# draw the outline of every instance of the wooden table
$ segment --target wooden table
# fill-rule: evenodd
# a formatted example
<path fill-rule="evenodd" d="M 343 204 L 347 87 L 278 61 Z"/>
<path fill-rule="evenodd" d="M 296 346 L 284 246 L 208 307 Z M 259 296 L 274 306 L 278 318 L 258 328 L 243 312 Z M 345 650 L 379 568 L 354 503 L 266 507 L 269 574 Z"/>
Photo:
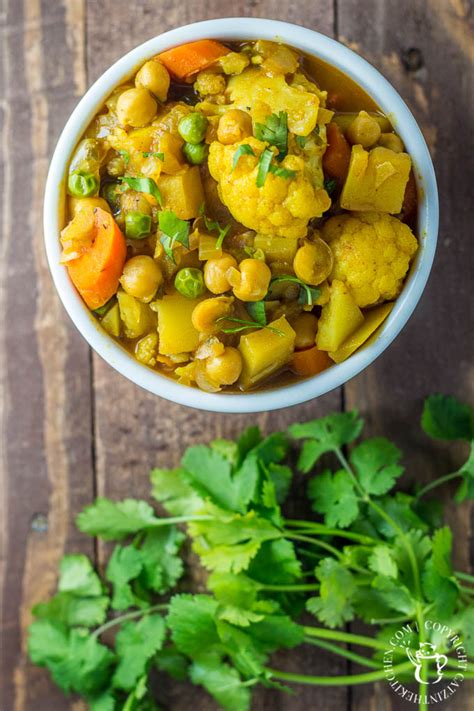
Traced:
<path fill-rule="evenodd" d="M 146 393 L 117 374 L 90 351 L 69 320 L 55 292 L 46 265 L 42 239 L 42 203 L 44 183 L 52 150 L 69 113 L 89 85 L 124 52 L 161 31 L 196 20 L 223 16 L 271 17 L 303 24 L 334 37 L 360 52 L 390 79 L 413 110 L 430 145 L 436 163 L 441 203 L 441 229 L 435 267 L 423 299 L 403 333 L 377 362 L 343 388 L 306 405 L 253 417 L 264 429 L 285 427 L 288 423 L 356 405 L 367 418 L 369 432 L 392 436 L 404 449 L 411 478 L 425 479 L 454 465 L 458 453 L 435 452 L 417 426 L 423 396 L 435 391 L 451 392 L 472 400 L 472 201 L 472 71 L 473 10 L 469 0 L 237 0 L 199 0 L 176 2 L 153 0 L 4 0 L 0 17 L 2 57 L 2 220 L 3 224 L 1 300 L 5 316 L 1 331 L 2 397 L 1 401 L 3 486 L 1 504 L 3 596 L 2 659 L 2 711 L 58 711 L 83 708 L 77 701 L 67 700 L 56 691 L 45 672 L 33 667 L 25 657 L 25 628 L 30 620 L 30 606 L 53 592 L 59 559 L 66 550 L 83 551 L 102 563 L 105 551 L 77 532 L 73 524 L 76 513 L 99 493 L 114 497 L 148 496 L 148 471 L 154 464 L 173 465 L 187 444 L 220 436 L 234 436 L 250 421 L 248 416 L 212 415 L 171 404 Z M 291 697 L 264 690 L 257 695 L 254 709 L 279 710 L 401 709 L 386 683 L 350 689 L 300 689 Z M 472 563 L 472 515 L 467 503 L 447 515 L 456 532 L 456 563 L 467 570 Z M 317 674 L 344 673 L 346 665 L 310 650 L 279 660 L 288 669 Z M 215 709 L 214 703 L 196 689 L 176 686 L 167 690 L 167 706 L 174 711 Z M 466 685 L 444 709 L 473 710 L 474 703 Z"/>

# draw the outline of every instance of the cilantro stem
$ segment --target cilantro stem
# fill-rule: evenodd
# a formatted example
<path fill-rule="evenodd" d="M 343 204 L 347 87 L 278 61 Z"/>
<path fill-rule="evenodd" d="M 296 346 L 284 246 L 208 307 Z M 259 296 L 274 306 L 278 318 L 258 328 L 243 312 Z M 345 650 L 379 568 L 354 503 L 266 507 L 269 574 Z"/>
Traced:
<path fill-rule="evenodd" d="M 473 596 L 474 594 L 474 588 L 470 588 L 466 586 L 460 585 L 459 588 L 461 591 L 468 595 Z"/>
<path fill-rule="evenodd" d="M 286 672 L 265 667 L 265 671 L 275 678 L 290 682 L 326 686 L 352 685 L 356 685 L 368 683 L 384 679 L 387 676 L 385 670 L 380 670 L 359 674 L 352 675 L 320 676 L 305 675 Z M 413 669 L 412 663 L 409 661 L 393 666 L 392 673 L 402 673 Z"/>
<path fill-rule="evenodd" d="M 460 579 L 474 584 L 474 576 L 463 572 L 457 571 L 454 572 L 454 573 L 456 577 Z"/>
<path fill-rule="evenodd" d="M 344 642 L 351 644 L 357 644 L 363 646 L 372 648 L 377 650 L 386 651 L 388 645 L 376 639 L 357 634 L 324 628 L 305 626 L 304 631 L 307 636 Z"/>
<path fill-rule="evenodd" d="M 306 638 L 304 641 L 308 644 L 310 644 L 334 653 L 361 665 L 370 668 L 379 670 L 383 667 L 369 659 L 350 650 L 329 642 L 313 638 Z"/>
<path fill-rule="evenodd" d="M 155 522 L 147 526 L 147 528 L 150 528 L 168 525 L 172 525 L 181 523 L 185 523 L 197 521 L 206 521 L 213 520 L 213 517 L 209 515 L 205 515 L 201 516 L 188 516 L 170 517 L 166 517 L 159 519 Z"/>
<path fill-rule="evenodd" d="M 157 604 L 144 609 L 137 610 L 121 615 L 110 620 L 99 627 L 92 633 L 92 637 L 96 638 L 109 629 L 127 620 L 138 618 L 156 611 L 165 611 L 169 608 L 167 604 Z"/>
<path fill-rule="evenodd" d="M 462 476 L 462 473 L 458 471 L 442 476 L 427 484 L 417 493 L 416 498 L 419 499 L 427 493 L 435 488 L 444 484 L 454 479 Z"/>
<path fill-rule="evenodd" d="M 354 532 L 337 529 L 328 528 L 322 524 L 315 522 L 292 520 L 285 519 L 285 523 L 290 526 L 299 528 L 310 529 L 323 535 L 343 537 L 366 545 L 371 545 L 379 542 L 376 539 L 363 535 Z"/>
<path fill-rule="evenodd" d="M 310 537 L 293 533 L 290 531 L 284 531 L 284 537 L 290 539 L 308 543 L 323 548 L 339 559 L 343 559 L 343 554 L 331 545 L 323 541 Z"/>

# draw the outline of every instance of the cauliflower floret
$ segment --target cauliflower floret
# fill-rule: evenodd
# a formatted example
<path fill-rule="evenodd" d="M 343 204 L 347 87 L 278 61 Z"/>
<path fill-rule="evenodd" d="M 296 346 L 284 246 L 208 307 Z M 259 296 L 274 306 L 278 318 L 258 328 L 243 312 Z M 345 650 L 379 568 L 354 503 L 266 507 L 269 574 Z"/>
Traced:
<path fill-rule="evenodd" d="M 317 95 L 298 84 L 289 86 L 283 75 L 269 76 L 259 69 L 247 69 L 241 74 L 230 78 L 227 89 L 230 100 L 237 107 L 250 112 L 254 122 L 265 122 L 266 118 L 272 113 L 286 112 L 288 116 L 288 128 L 292 133 L 302 136 L 308 136 L 314 129 L 318 119 L 319 99 Z"/>
<path fill-rule="evenodd" d="M 250 60 L 248 54 L 244 53 L 229 52 L 229 53 L 223 56 L 219 59 L 219 63 L 226 75 L 237 75 L 243 72 L 249 64 Z"/>
<path fill-rule="evenodd" d="M 256 184 L 259 158 L 267 144 L 249 136 L 238 143 L 223 145 L 215 140 L 211 145 L 208 164 L 211 175 L 217 181 L 219 197 L 231 212 L 234 218 L 248 228 L 263 234 L 294 238 L 305 237 L 308 221 L 313 217 L 319 216 L 330 207 L 331 201 L 325 189 L 315 189 L 306 174 L 304 160 L 300 157 L 288 154 L 279 166 L 296 172 L 296 176 L 289 178 L 281 177 L 269 172 L 263 186 L 259 188 Z M 237 150 L 241 144 L 250 145 L 255 155 L 242 154 L 233 170 L 233 161 Z"/>
<path fill-rule="evenodd" d="M 157 360 L 158 334 L 155 332 L 151 332 L 139 340 L 136 345 L 135 354 L 137 359 L 144 364 L 152 367 L 156 365 Z"/>
<path fill-rule="evenodd" d="M 201 96 L 222 94 L 224 92 L 226 87 L 226 83 L 225 79 L 222 75 L 207 71 L 203 71 L 198 73 L 194 84 L 194 88 Z"/>
<path fill-rule="evenodd" d="M 399 220 L 389 215 L 372 212 L 362 212 L 355 214 L 344 214 L 330 218 L 323 227 L 323 237 L 330 245 L 334 259 L 334 264 L 330 279 L 344 281 L 351 287 L 359 307 L 370 306 L 383 301 L 393 300 L 399 295 L 412 258 L 418 247 L 418 243 L 410 228 Z"/>

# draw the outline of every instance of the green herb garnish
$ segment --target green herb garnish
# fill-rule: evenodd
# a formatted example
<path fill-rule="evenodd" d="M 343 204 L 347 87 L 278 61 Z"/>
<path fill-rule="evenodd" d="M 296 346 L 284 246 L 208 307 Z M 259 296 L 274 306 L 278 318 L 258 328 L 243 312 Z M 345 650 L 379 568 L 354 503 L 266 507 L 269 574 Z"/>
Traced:
<path fill-rule="evenodd" d="M 140 177 L 141 178 L 129 177 L 124 176 L 118 179 L 130 188 L 139 192 L 147 193 L 152 195 L 160 206 L 162 206 L 162 197 L 157 185 L 153 179 Z"/>
<path fill-rule="evenodd" d="M 237 149 L 234 154 L 232 166 L 232 171 L 235 169 L 241 156 L 246 155 L 251 155 L 256 156 L 252 148 L 249 144 L 241 144 Z"/>
<path fill-rule="evenodd" d="M 221 249 L 223 242 L 231 227 L 230 224 L 223 227 L 220 224 L 217 220 L 214 220 L 206 216 L 205 211 L 205 206 L 204 204 L 200 206 L 199 214 L 202 216 L 206 229 L 212 232 L 218 232 L 218 238 L 216 242 L 216 249 Z"/>
<path fill-rule="evenodd" d="M 263 187 L 267 176 L 269 172 L 281 178 L 288 179 L 295 177 L 296 171 L 284 168 L 280 166 L 272 165 L 273 153 L 270 148 L 266 148 L 260 156 L 258 167 L 257 179 L 256 182 L 258 188 Z"/>
<path fill-rule="evenodd" d="M 127 166 L 130 160 L 130 153 L 126 150 L 119 150 L 118 153 L 122 156 L 124 163 L 125 166 Z"/>
<path fill-rule="evenodd" d="M 279 152 L 276 159 L 280 161 L 288 154 L 288 117 L 287 113 L 282 111 L 277 114 L 273 113 L 266 119 L 265 124 L 257 123 L 255 125 L 254 132 L 257 139 L 268 143 L 276 147 Z"/>
<path fill-rule="evenodd" d="M 148 157 L 152 157 L 156 158 L 161 161 L 164 161 L 164 153 L 160 152 L 146 151 L 142 153 L 143 157 L 148 158 Z"/>
<path fill-rule="evenodd" d="M 235 327 L 224 328 L 220 329 L 223 333 L 230 334 L 238 333 L 250 329 L 258 329 L 265 328 L 280 336 L 285 335 L 280 330 L 268 325 L 262 323 L 258 321 L 247 320 L 238 318 L 231 316 L 222 316 L 215 321 L 218 322 L 224 321 L 237 324 Z"/>
<path fill-rule="evenodd" d="M 264 184 L 267 176 L 270 169 L 271 162 L 273 159 L 273 153 L 270 148 L 266 148 L 260 156 L 258 166 L 258 170 L 256 182 L 257 187 L 261 188 Z"/>
<path fill-rule="evenodd" d="M 270 165 L 268 171 L 277 176 L 285 179 L 289 179 L 295 177 L 297 173 L 293 170 L 284 168 L 280 166 Z"/>
<path fill-rule="evenodd" d="M 190 226 L 188 222 L 177 217 L 173 211 L 167 210 L 163 210 L 158 214 L 159 228 L 162 233 L 160 240 L 167 256 L 175 262 L 173 248 L 177 241 L 185 247 L 189 249 L 189 238 Z"/>
<path fill-rule="evenodd" d="M 248 302 L 246 305 L 246 309 L 250 316 L 255 322 L 259 323 L 262 327 L 267 325 L 267 321 L 265 303 L 264 301 L 258 301 L 254 302 Z"/>
<path fill-rule="evenodd" d="M 309 285 L 297 277 L 292 275 L 282 275 L 271 278 L 270 285 L 281 282 L 291 282 L 300 285 L 300 293 L 298 299 L 298 304 L 308 305 L 312 306 L 319 297 L 321 293 L 321 289 Z"/>

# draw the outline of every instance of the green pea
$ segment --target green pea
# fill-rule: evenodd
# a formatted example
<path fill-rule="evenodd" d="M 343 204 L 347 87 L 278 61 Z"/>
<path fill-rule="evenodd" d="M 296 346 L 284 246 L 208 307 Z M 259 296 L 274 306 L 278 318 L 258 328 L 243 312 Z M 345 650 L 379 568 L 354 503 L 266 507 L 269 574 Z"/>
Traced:
<path fill-rule="evenodd" d="M 125 215 L 125 229 L 126 237 L 130 239 L 142 239 L 146 237 L 150 234 L 151 230 L 152 221 L 150 216 L 140 212 L 130 211 Z"/>
<path fill-rule="evenodd" d="M 189 143 L 185 143 L 185 144 L 182 150 L 188 162 L 193 165 L 198 165 L 204 162 L 208 154 L 208 145 L 204 143 L 194 144 Z"/>
<path fill-rule="evenodd" d="M 179 293 L 188 298 L 194 299 L 204 294 L 205 290 L 204 280 L 202 271 L 197 268 L 182 268 L 176 275 L 174 284 Z"/>
<path fill-rule="evenodd" d="M 106 200 L 110 207 L 113 213 L 116 214 L 120 211 L 120 198 L 122 191 L 116 182 L 109 182 L 104 185 L 101 189 L 100 193 L 102 197 Z"/>
<path fill-rule="evenodd" d="M 98 193 L 99 185 L 99 181 L 92 173 L 74 172 L 69 175 L 68 182 L 68 188 L 69 192 L 72 196 L 81 198 L 94 196 Z"/>
<path fill-rule="evenodd" d="M 197 112 L 193 112 L 183 117 L 178 124 L 178 131 L 181 136 L 187 143 L 194 144 L 198 144 L 202 142 L 206 133 L 208 122 L 207 118 L 203 115 Z"/>

